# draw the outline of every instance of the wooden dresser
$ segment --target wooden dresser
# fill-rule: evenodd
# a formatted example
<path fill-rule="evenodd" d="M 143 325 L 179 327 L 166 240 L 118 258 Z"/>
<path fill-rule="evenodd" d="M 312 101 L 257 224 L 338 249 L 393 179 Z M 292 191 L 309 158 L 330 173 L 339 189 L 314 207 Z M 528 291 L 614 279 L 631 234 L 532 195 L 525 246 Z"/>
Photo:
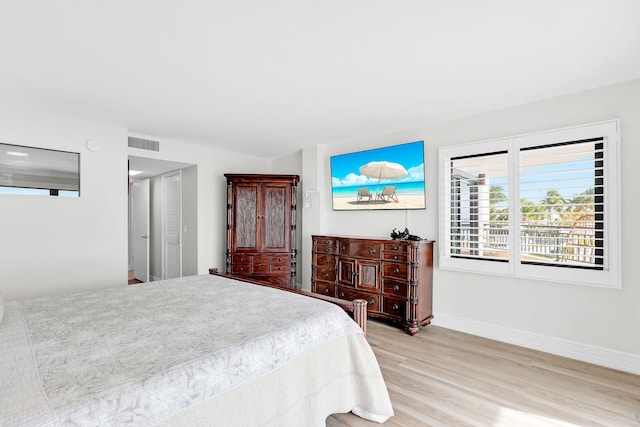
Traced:
<path fill-rule="evenodd" d="M 312 274 L 311 283 L 313 292 L 349 300 L 364 299 L 368 302 L 368 316 L 385 319 L 404 327 L 409 334 L 414 335 L 419 331 L 419 327 L 428 325 L 432 318 L 432 291 L 433 241 L 422 240 L 418 241 L 361 238 L 345 236 L 327 236 L 313 235 Z"/>
<path fill-rule="evenodd" d="M 225 174 L 227 181 L 227 231 L 226 272 L 238 275 L 248 276 L 284 287 L 296 288 L 296 190 L 299 179 L 298 175 L 248 174 Z"/>

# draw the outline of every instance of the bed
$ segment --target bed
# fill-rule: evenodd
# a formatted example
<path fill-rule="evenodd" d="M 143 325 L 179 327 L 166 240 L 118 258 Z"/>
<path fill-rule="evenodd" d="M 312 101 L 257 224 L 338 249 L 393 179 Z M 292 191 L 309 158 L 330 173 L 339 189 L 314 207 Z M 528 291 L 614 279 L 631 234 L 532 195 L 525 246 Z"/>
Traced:
<path fill-rule="evenodd" d="M 323 426 L 329 414 L 350 412 L 383 424 L 393 413 L 385 384 L 375 357 L 364 337 L 362 329 L 339 306 L 306 296 L 215 275 L 201 275 L 126 287 L 0 304 L 0 379 L 0 425 L 33 426 L 79 425 L 244 426 Z"/>

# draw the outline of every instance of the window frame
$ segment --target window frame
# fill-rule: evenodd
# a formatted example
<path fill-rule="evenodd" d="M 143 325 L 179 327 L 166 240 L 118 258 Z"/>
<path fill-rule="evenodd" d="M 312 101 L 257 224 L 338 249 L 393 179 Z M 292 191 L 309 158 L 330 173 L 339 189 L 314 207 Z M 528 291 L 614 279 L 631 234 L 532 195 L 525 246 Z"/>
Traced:
<path fill-rule="evenodd" d="M 620 228 L 620 215 L 619 138 L 619 120 L 603 122 L 488 140 L 439 148 L 440 225 L 439 230 L 439 267 L 443 269 L 506 276 L 517 278 L 539 280 L 616 288 L 621 288 L 620 247 L 621 243 Z M 598 137 L 604 137 L 604 239 L 603 243 L 604 255 L 604 268 L 600 270 L 569 268 L 562 266 L 520 263 L 520 246 L 519 242 L 520 224 L 519 152 L 523 148 L 537 147 L 556 143 L 588 139 Z M 508 154 L 509 222 L 509 239 L 508 260 L 504 262 L 495 262 L 488 260 L 455 257 L 450 253 L 451 217 L 452 213 L 451 195 L 450 163 L 452 158 L 479 155 L 506 150 Z"/>

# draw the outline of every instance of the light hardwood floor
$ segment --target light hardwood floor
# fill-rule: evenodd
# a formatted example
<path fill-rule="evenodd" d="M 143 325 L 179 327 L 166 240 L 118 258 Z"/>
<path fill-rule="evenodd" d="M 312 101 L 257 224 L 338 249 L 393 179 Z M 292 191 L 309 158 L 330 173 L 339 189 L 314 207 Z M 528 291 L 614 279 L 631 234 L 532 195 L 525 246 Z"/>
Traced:
<path fill-rule="evenodd" d="M 640 376 L 630 374 L 434 326 L 429 326 L 413 337 L 385 324 L 369 320 L 367 337 L 379 361 L 391 398 L 396 415 L 383 425 L 407 427 L 422 426 L 640 426 Z M 338 414 L 327 418 L 327 426 L 380 426 L 349 414 Z"/>

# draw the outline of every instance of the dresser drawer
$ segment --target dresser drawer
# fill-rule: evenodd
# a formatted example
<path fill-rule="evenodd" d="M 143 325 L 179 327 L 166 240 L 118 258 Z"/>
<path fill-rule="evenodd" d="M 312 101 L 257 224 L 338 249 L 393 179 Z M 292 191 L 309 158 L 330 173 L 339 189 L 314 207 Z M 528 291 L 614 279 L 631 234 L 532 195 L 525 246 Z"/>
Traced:
<path fill-rule="evenodd" d="M 246 267 L 250 267 L 251 265 L 252 257 L 251 255 L 241 254 L 233 254 L 232 257 L 232 264 L 235 265 L 242 265 Z"/>
<path fill-rule="evenodd" d="M 332 268 L 328 268 L 314 267 L 313 270 L 313 278 L 317 281 L 321 281 L 326 282 L 335 283 L 336 279 L 336 270 Z"/>
<path fill-rule="evenodd" d="M 313 244 L 313 251 L 318 253 L 337 254 L 337 240 L 329 238 L 320 238 L 318 239 L 314 239 Z"/>
<path fill-rule="evenodd" d="M 267 255 L 257 255 L 253 257 L 253 272 L 257 274 L 270 272 L 270 257 Z"/>
<path fill-rule="evenodd" d="M 400 252 L 390 252 L 385 250 L 383 253 L 383 260 L 387 261 L 391 261 L 402 262 L 406 263 L 408 258 L 406 251 Z"/>
<path fill-rule="evenodd" d="M 399 263 L 383 262 L 383 266 L 382 271 L 383 277 L 394 278 L 408 280 L 408 265 Z"/>
<path fill-rule="evenodd" d="M 351 301 L 355 299 L 362 299 L 368 302 L 367 311 L 380 312 L 380 295 L 368 292 L 356 291 L 339 286 L 337 288 L 337 298 L 343 299 Z"/>
<path fill-rule="evenodd" d="M 387 252 L 402 252 L 406 253 L 408 249 L 408 245 L 404 243 L 396 242 L 390 242 L 384 244 L 384 251 Z"/>
<path fill-rule="evenodd" d="M 271 267 L 270 271 L 277 274 L 283 273 L 290 273 L 291 269 L 290 265 L 286 264 L 288 265 L 271 265 Z"/>
<path fill-rule="evenodd" d="M 403 318 L 407 316 L 406 310 L 407 308 L 407 299 L 396 298 L 384 296 L 383 299 L 383 307 L 382 311 L 386 314 Z"/>
<path fill-rule="evenodd" d="M 335 284 L 324 283 L 320 282 L 316 282 L 314 288 L 314 293 L 316 293 L 328 296 L 334 297 L 336 296 L 336 292 L 335 291 L 336 287 Z"/>
<path fill-rule="evenodd" d="M 271 266 L 290 266 L 291 264 L 291 257 L 287 255 L 272 255 L 270 256 Z"/>
<path fill-rule="evenodd" d="M 335 268 L 336 266 L 337 259 L 336 255 L 325 254 L 313 253 L 313 265 L 320 267 Z"/>
<path fill-rule="evenodd" d="M 250 264 L 233 264 L 231 267 L 231 272 L 234 274 L 246 275 L 252 273 Z"/>
<path fill-rule="evenodd" d="M 370 259 L 380 259 L 382 254 L 382 244 L 378 243 L 364 241 L 350 240 L 339 241 L 338 252 L 340 256 L 346 256 Z"/>
<path fill-rule="evenodd" d="M 404 281 L 397 280 L 384 278 L 383 281 L 383 293 L 405 298 L 408 297 L 408 283 Z"/>

